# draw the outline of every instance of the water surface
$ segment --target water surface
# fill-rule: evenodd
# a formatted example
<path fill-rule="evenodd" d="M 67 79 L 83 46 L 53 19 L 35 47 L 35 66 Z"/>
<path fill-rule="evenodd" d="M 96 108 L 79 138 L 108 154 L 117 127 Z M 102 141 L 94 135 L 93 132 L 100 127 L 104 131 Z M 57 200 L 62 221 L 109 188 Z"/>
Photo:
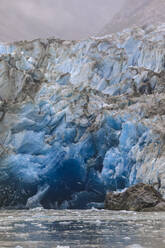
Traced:
<path fill-rule="evenodd" d="M 165 248 L 165 213 L 138 213 L 121 211 L 123 212 L 116 212 L 91 209 L 93 210 L 72 210 L 68 211 L 46 210 L 39 208 L 27 211 L 0 210 L 0 248 L 12 247 L 13 248 L 66 248 L 78 247 L 87 248 L 142 248 L 140 247 L 149 248 Z"/>

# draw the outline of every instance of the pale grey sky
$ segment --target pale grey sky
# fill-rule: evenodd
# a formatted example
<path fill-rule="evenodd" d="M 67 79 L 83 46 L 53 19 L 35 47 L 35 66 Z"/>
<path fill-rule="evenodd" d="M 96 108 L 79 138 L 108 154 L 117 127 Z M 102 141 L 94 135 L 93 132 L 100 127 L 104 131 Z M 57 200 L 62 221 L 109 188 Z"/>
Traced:
<path fill-rule="evenodd" d="M 81 39 L 86 38 L 91 35 L 97 34 L 110 20 L 116 12 L 120 9 L 122 5 L 125 0 L 57 0 L 0 0 L 0 41 L 7 41 L 27 39 L 32 39 L 40 37 L 48 37 L 53 36 L 66 39 Z"/>

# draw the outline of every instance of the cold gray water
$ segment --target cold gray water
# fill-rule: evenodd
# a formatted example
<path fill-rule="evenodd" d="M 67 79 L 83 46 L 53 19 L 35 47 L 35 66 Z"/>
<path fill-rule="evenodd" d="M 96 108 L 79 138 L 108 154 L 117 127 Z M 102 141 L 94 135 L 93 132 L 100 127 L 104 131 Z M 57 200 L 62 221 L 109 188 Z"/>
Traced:
<path fill-rule="evenodd" d="M 143 247 L 146 248 L 165 248 L 165 213 L 139 213 L 122 211 L 118 212 L 90 209 L 92 210 L 72 210 L 68 211 L 46 210 L 38 208 L 26 211 L 0 210 L 0 248 L 12 247 L 13 248 L 73 248 L 77 247 L 88 248 L 139 248 Z"/>

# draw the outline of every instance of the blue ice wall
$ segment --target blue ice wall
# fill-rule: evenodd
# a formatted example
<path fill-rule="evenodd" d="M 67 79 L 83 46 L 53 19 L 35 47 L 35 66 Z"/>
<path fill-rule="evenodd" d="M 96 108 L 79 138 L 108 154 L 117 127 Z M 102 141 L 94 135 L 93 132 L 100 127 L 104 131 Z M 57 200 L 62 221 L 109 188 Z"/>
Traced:
<path fill-rule="evenodd" d="M 137 170 L 144 163 L 137 157 L 137 151 L 143 151 L 152 140 L 149 128 L 159 122 L 157 114 L 157 105 L 153 112 L 148 110 L 148 104 L 159 104 L 151 93 L 158 94 L 164 90 L 160 79 L 164 72 L 164 27 L 161 35 L 163 40 L 156 46 L 155 39 L 156 35 L 137 29 L 108 37 L 104 39 L 95 38 L 84 41 L 63 41 L 52 39 L 23 42 L 13 45 L 0 44 L 0 53 L 2 60 L 2 72 L 0 76 L 0 87 L 9 99 L 12 106 L 7 106 L 5 116 L 3 110 L 0 111 L 0 117 L 4 117 L 0 125 L 8 135 L 3 144 L 7 151 L 0 160 L 0 205 L 3 201 L 5 206 L 21 204 L 28 207 L 41 205 L 48 208 L 54 207 L 85 208 L 92 202 L 103 202 L 107 190 L 121 190 L 135 183 L 137 176 Z M 1 95 L 2 106 L 5 99 Z M 140 121 L 147 124 L 147 129 Z"/>
<path fill-rule="evenodd" d="M 8 175 L 12 175 L 21 185 L 22 189 L 29 192 L 26 196 L 26 200 L 34 194 L 38 194 L 38 189 L 44 185 L 48 185 L 48 189 L 44 193 L 41 202 L 44 207 L 54 207 L 67 201 L 70 208 L 85 208 L 91 202 L 103 202 L 106 190 L 114 190 L 123 189 L 130 185 L 130 176 L 132 167 L 136 162 L 133 150 L 134 146 L 139 146 L 139 150 L 144 145 L 148 130 L 143 125 L 134 123 L 118 117 L 116 118 L 105 115 L 104 119 L 100 128 L 92 132 L 87 132 L 87 127 L 79 127 L 74 123 L 66 121 L 63 115 L 58 117 L 52 114 L 52 106 L 47 101 L 39 106 L 30 104 L 23 106 L 20 112 L 20 118 L 16 125 L 12 128 L 11 140 L 8 141 L 14 152 L 14 153 L 2 161 L 2 167 L 8 168 Z M 136 175 L 134 175 L 131 184 L 135 183 Z M 7 180 L 13 180 L 9 177 Z"/>
<path fill-rule="evenodd" d="M 119 143 L 117 147 L 113 147 L 111 148 L 106 152 L 103 164 L 102 176 L 108 188 L 112 190 L 122 189 L 126 187 L 129 187 L 131 183 L 132 184 L 136 183 L 136 174 L 135 174 L 133 179 L 129 177 L 132 170 L 133 165 L 136 164 L 136 156 L 134 153 L 134 149 L 136 145 L 139 150 L 144 148 L 145 140 L 146 139 L 147 141 L 147 133 L 149 132 L 147 128 L 140 124 L 135 124 L 131 122 L 127 121 L 129 122 L 123 122 L 121 131 L 119 139 Z M 143 145 L 141 142 L 142 138 L 143 140 Z"/>

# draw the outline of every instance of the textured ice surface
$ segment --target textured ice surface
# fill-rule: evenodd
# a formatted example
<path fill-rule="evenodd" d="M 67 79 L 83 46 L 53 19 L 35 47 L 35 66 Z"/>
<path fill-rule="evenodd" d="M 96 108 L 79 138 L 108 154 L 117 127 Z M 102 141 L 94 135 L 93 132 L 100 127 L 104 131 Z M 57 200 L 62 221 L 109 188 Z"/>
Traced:
<path fill-rule="evenodd" d="M 137 182 L 155 183 L 159 182 L 161 192 L 165 193 L 165 177 L 163 152 L 164 146 L 164 95 L 165 89 L 164 60 L 165 56 L 164 43 L 165 26 L 155 26 L 154 32 L 146 32 L 142 29 L 137 28 L 109 36 L 102 39 L 93 38 L 83 41 L 65 41 L 53 39 L 19 42 L 11 45 L 1 44 L 0 49 L 1 56 L 0 63 L 0 168 L 0 202 L 0 206 L 17 205 L 30 206 L 27 201 L 50 208 L 68 207 L 77 208 L 86 208 L 90 202 L 103 202 L 106 190 L 121 190 Z"/>

